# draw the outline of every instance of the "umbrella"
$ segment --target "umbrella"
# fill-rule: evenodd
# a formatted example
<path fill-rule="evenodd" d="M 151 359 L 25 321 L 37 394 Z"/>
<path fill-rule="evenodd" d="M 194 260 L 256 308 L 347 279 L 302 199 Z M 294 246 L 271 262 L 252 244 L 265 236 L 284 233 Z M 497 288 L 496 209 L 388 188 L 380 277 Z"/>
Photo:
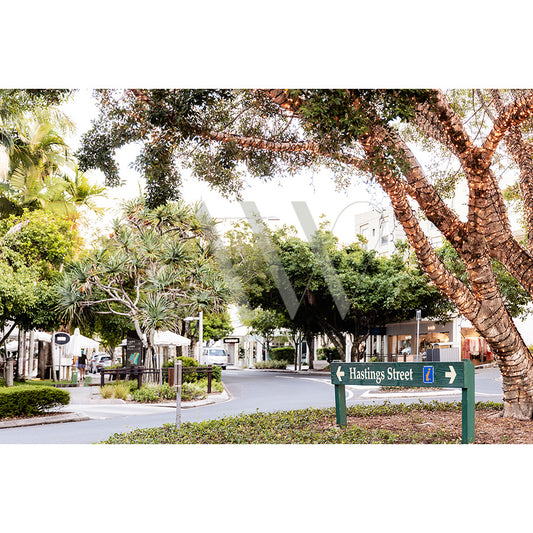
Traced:
<path fill-rule="evenodd" d="M 156 331 L 154 338 L 154 344 L 157 346 L 189 346 L 191 343 L 190 339 L 188 339 L 175 333 L 167 331 Z"/>
<path fill-rule="evenodd" d="M 79 357 L 81 354 L 82 345 L 81 347 L 81 337 L 79 328 L 76 328 L 73 335 L 70 337 L 70 341 L 66 347 L 66 350 L 65 350 L 70 357 Z"/>

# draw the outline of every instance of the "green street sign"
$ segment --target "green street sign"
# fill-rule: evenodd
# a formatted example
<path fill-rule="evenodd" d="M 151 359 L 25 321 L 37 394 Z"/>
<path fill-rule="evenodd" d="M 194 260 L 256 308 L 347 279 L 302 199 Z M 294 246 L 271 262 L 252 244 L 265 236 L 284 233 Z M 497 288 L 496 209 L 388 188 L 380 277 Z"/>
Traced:
<path fill-rule="evenodd" d="M 464 362 L 458 362 L 451 363 L 445 362 L 421 363 L 346 363 L 332 362 L 331 367 L 331 374 L 332 384 L 341 385 L 388 386 L 419 387 L 435 387 L 462 388 L 464 380 Z"/>
<path fill-rule="evenodd" d="M 345 385 L 378 386 L 426 387 L 449 388 L 462 388 L 462 443 L 470 443 L 475 441 L 475 391 L 474 366 L 471 360 L 463 360 L 459 362 L 396 363 L 353 363 L 331 362 L 331 381 L 335 388 L 335 399 L 337 424 L 342 427 L 347 426 Z"/>

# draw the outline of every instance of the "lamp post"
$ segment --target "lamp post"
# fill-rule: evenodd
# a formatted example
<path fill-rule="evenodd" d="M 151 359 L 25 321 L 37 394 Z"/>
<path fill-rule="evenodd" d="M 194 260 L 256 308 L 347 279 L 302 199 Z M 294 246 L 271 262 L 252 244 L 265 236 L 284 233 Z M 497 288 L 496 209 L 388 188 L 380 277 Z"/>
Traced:
<path fill-rule="evenodd" d="M 198 317 L 186 317 L 184 320 L 187 322 L 194 321 L 198 321 L 199 323 L 199 331 L 198 354 L 198 361 L 201 365 L 201 357 L 203 349 L 203 311 L 200 311 Z"/>

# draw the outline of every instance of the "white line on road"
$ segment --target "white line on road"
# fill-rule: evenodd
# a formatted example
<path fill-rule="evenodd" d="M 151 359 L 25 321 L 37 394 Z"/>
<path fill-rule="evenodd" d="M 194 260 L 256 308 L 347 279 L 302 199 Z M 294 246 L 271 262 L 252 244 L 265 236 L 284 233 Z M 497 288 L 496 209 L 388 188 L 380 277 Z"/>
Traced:
<path fill-rule="evenodd" d="M 300 379 L 317 382 L 331 386 L 335 386 L 330 382 L 328 381 L 323 379 L 313 378 L 304 377 L 300 378 L 296 378 L 291 376 L 276 376 L 276 377 L 284 379 Z M 346 400 L 350 399 L 354 396 L 353 392 L 348 389 L 350 388 L 347 388 L 346 393 Z"/>

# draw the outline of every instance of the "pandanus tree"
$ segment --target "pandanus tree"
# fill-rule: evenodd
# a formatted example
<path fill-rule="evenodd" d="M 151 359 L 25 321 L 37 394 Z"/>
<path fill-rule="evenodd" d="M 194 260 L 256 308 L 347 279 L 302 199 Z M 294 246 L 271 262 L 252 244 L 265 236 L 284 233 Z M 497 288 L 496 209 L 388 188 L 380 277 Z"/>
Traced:
<path fill-rule="evenodd" d="M 500 91 L 384 90 L 335 89 L 331 90 L 136 90 L 100 93 L 101 116 L 85 137 L 81 164 L 103 169 L 111 184 L 117 175 L 113 157 L 117 147 L 133 141 L 144 144 L 138 164 L 147 178 L 150 198 L 157 203 L 158 193 L 175 194 L 170 178 L 179 184 L 178 162 L 192 171 L 193 175 L 219 185 L 229 193 L 238 189 L 245 171 L 255 176 L 288 175 L 317 166 L 328 166 L 344 181 L 360 174 L 374 181 L 385 191 L 424 272 L 490 344 L 503 377 L 504 415 L 529 420 L 533 415 L 533 359 L 514 322 L 498 284 L 494 264 L 499 263 L 531 297 L 533 293 L 533 169 L 532 158 L 533 90 Z M 420 222 L 421 215 L 430 220 L 452 246 L 465 269 L 466 277 L 459 279 L 438 256 Z M 523 207 L 527 238 L 523 243 L 512 232 L 502 179 L 509 175 L 516 183 L 515 192 Z M 451 207 L 445 194 L 458 177 L 465 185 L 462 201 L 467 204 L 467 213 L 460 217 Z M 418 156 L 420 146 L 435 156 L 437 172 Z"/>
<path fill-rule="evenodd" d="M 87 314 L 113 315 L 127 317 L 143 343 L 146 351 L 145 364 L 149 367 L 154 366 L 154 334 L 158 329 L 176 331 L 180 320 L 199 311 L 217 311 L 224 307 L 227 296 L 227 290 L 211 253 L 209 240 L 214 223 L 183 202 L 171 202 L 154 209 L 147 209 L 143 198 L 125 203 L 122 218 L 114 221 L 111 234 L 99 249 L 85 258 L 67 265 L 63 276 L 57 285 L 58 310 L 65 319 L 72 323 L 82 323 Z"/>

